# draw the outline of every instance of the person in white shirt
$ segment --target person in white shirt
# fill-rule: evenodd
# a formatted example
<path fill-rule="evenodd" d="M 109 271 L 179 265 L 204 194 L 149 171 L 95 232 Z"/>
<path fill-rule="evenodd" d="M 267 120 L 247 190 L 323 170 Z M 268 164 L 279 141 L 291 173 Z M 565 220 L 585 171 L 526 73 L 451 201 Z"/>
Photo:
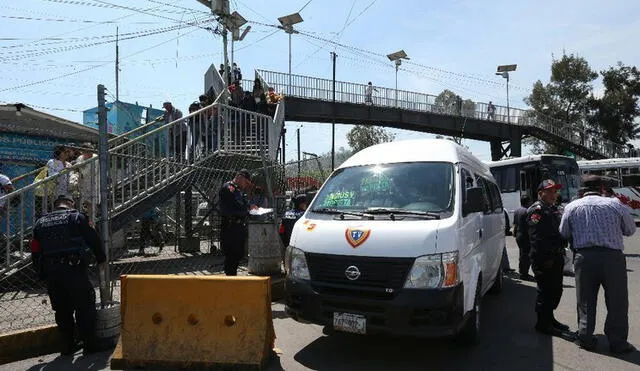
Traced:
<path fill-rule="evenodd" d="M 0 198 L 14 191 L 15 190 L 11 181 L 9 177 L 5 175 L 0 173 Z M 2 215 L 5 213 L 7 201 L 3 199 L 0 199 L 0 220 L 2 220 Z"/>
<path fill-rule="evenodd" d="M 377 93 L 377 89 L 374 88 L 372 84 L 372 82 L 368 82 L 367 86 L 365 88 L 365 104 L 373 105 L 372 95 L 373 91 L 376 91 Z"/>
<path fill-rule="evenodd" d="M 78 182 L 79 196 L 78 205 L 86 205 L 86 210 L 90 224 L 94 215 L 94 205 L 99 203 L 99 166 L 98 161 L 94 161 L 94 162 L 78 168 L 79 177 Z M 98 156 L 94 152 L 93 145 L 90 143 L 85 143 L 82 148 L 80 156 L 76 159 L 75 163 L 78 164 L 89 160 Z"/>
<path fill-rule="evenodd" d="M 61 172 L 72 165 L 68 162 L 71 150 L 63 146 L 56 146 L 54 150 L 54 157 L 48 161 L 46 165 L 47 171 L 47 177 L 53 176 Z M 60 176 L 53 181 L 55 185 L 53 197 L 50 202 L 62 195 L 68 196 L 69 175 L 68 173 Z"/>

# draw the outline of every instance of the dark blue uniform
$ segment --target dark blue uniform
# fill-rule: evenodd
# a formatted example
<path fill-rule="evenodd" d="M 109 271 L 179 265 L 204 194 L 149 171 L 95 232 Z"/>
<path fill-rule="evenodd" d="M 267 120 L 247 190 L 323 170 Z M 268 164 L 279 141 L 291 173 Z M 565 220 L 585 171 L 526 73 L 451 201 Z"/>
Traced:
<path fill-rule="evenodd" d="M 519 272 L 521 276 L 527 275 L 531 264 L 529 255 L 530 253 L 530 248 L 527 213 L 527 208 L 521 207 L 515 211 L 513 216 L 514 222 L 515 237 L 519 250 Z"/>
<path fill-rule="evenodd" d="M 247 221 L 249 214 L 249 206 L 246 195 L 234 181 L 230 181 L 223 184 L 219 192 L 219 213 L 221 217 L 221 228 L 220 239 L 222 251 L 225 255 L 224 269 L 226 276 L 236 276 L 240 261 L 244 255 L 244 249 L 248 234 Z"/>
<path fill-rule="evenodd" d="M 294 209 L 286 211 L 281 220 L 281 225 L 279 229 L 279 233 L 282 241 L 285 248 L 289 246 L 290 240 L 294 225 L 299 218 L 303 215 L 305 211 L 301 210 Z"/>
<path fill-rule="evenodd" d="M 526 216 L 529 237 L 531 262 L 538 288 L 538 293 L 536 303 L 536 311 L 538 315 L 538 326 L 551 326 L 554 321 L 553 312 L 558 306 L 562 295 L 563 285 L 564 248 L 566 243 L 559 231 L 561 214 L 557 207 L 538 200 L 528 208 Z"/>
<path fill-rule="evenodd" d="M 81 337 L 85 344 L 85 350 L 89 350 L 94 345 L 96 314 L 96 301 L 94 288 L 89 279 L 87 269 L 90 257 L 89 250 L 93 252 L 98 263 L 106 261 L 106 255 L 102 248 L 100 239 L 96 231 L 89 225 L 86 217 L 74 209 L 59 208 L 37 220 L 33 232 L 33 239 L 31 243 L 32 259 L 40 279 L 45 281 L 58 328 L 64 338 L 63 354 L 73 353 L 76 343 L 74 337 L 74 328 L 76 322 Z"/>

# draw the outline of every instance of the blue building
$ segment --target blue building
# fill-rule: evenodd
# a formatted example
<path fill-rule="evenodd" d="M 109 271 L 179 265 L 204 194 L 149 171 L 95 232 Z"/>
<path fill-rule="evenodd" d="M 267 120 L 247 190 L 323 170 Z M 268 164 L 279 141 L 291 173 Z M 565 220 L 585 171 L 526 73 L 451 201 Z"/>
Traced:
<path fill-rule="evenodd" d="M 116 135 L 121 135 L 149 122 L 164 114 L 164 110 L 151 108 L 151 106 L 147 107 L 124 102 L 117 101 L 106 104 L 107 112 L 108 133 Z M 90 109 L 83 111 L 83 124 L 98 130 L 98 106 Z"/>

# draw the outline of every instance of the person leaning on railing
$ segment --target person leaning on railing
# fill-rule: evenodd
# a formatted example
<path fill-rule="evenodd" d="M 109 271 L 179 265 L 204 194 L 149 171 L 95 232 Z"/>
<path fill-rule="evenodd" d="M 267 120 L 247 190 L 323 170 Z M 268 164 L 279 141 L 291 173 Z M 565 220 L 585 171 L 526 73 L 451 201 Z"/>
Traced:
<path fill-rule="evenodd" d="M 9 177 L 5 175 L 0 173 L 0 222 L 3 220 L 3 216 L 6 212 L 7 207 L 6 206 L 7 202 L 5 199 L 1 199 L 4 196 L 14 191 L 15 189 Z"/>

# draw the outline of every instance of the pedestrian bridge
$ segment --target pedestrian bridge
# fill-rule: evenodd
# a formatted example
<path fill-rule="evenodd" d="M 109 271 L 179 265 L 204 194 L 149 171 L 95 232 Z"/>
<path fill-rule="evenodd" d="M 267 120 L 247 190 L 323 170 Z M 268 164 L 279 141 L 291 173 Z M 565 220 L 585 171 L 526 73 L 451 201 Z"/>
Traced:
<path fill-rule="evenodd" d="M 596 134 L 551 118 L 541 116 L 530 110 L 512 108 L 508 111 L 506 107 L 495 105 L 495 113 L 489 116 L 487 103 L 477 102 L 472 104 L 466 103 L 459 107 L 453 102 L 444 102 L 437 100 L 435 95 L 381 87 L 377 87 L 372 96 L 373 104 L 365 104 L 365 84 L 340 81 L 335 81 L 335 104 L 333 80 L 269 71 L 259 70 L 258 74 L 271 86 L 276 87 L 277 91 L 285 94 L 286 107 L 285 120 L 307 122 L 353 124 L 368 124 L 459 137 L 491 142 L 492 160 L 497 160 L 507 155 L 521 156 L 522 137 L 531 136 L 565 149 L 587 159 L 596 159 L 616 157 L 628 157 L 628 149 L 624 146 L 607 140 Z M 508 142 L 507 148 L 502 148 L 502 142 Z"/>

